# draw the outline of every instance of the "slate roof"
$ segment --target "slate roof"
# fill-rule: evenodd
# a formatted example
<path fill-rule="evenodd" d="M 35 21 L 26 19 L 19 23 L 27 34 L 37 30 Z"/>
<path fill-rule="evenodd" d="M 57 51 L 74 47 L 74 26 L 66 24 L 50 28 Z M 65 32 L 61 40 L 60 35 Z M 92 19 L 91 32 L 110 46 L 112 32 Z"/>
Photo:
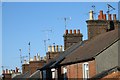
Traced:
<path fill-rule="evenodd" d="M 119 37 L 120 33 L 120 29 L 115 29 L 117 30 L 114 30 L 107 32 L 103 34 L 101 34 L 97 36 L 83 45 L 84 46 L 79 46 L 79 48 L 78 48 L 72 52 L 71 51 L 70 55 L 66 56 L 65 59 L 58 65 L 63 65 L 75 63 L 84 61 L 89 60 L 93 60 L 95 57 L 96 56 L 98 55 L 104 50 L 111 45 L 116 41 L 120 39 L 120 35 Z"/>
<path fill-rule="evenodd" d="M 31 78 L 36 78 L 34 79 L 38 78 L 42 78 L 42 74 L 41 74 L 40 70 L 37 70 L 37 71 L 33 73 L 30 77 Z"/>
<path fill-rule="evenodd" d="M 20 75 L 16 75 L 13 79 L 17 79 L 20 78 L 18 79 L 25 78 L 29 78 L 30 74 L 30 72 L 28 71 L 25 73 Z"/>
<path fill-rule="evenodd" d="M 84 42 L 87 42 L 85 41 L 82 41 L 78 42 L 78 43 L 73 45 L 67 49 L 63 52 L 60 52 L 58 56 L 57 56 L 45 65 L 39 70 L 43 70 L 48 68 L 51 68 L 55 66 L 60 62 L 68 55 L 70 54 L 70 52 L 74 51 L 76 49 L 80 46 L 83 45 Z"/>
<path fill-rule="evenodd" d="M 106 70 L 92 77 L 91 80 L 94 79 L 100 79 L 114 72 L 120 71 L 120 67 L 118 66 L 115 67 L 108 70 Z"/>

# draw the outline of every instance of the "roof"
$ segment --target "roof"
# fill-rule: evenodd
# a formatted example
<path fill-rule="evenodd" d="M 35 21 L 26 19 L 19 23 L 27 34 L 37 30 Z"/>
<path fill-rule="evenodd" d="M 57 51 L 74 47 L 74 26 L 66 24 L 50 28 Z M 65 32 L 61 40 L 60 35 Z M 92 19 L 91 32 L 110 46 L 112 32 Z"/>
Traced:
<path fill-rule="evenodd" d="M 40 70 L 37 70 L 37 71 L 33 73 L 30 77 L 31 78 L 40 78 L 41 77 L 42 79 L 41 75 L 42 77 Z"/>
<path fill-rule="evenodd" d="M 114 72 L 120 71 L 120 67 L 118 66 L 115 67 L 108 70 L 106 70 L 92 77 L 91 79 L 97 79 L 95 78 L 100 79 L 104 77 L 109 75 Z"/>
<path fill-rule="evenodd" d="M 29 78 L 30 74 L 30 72 L 28 71 L 25 73 L 20 75 L 16 75 L 13 79 L 20 78 Z"/>
<path fill-rule="evenodd" d="M 83 45 L 84 42 L 87 42 L 85 41 L 82 41 L 78 42 L 78 43 L 73 45 L 67 49 L 63 52 L 60 52 L 58 56 L 57 56 L 45 65 L 39 70 L 43 70 L 47 68 L 52 68 L 53 67 L 63 60 L 66 56 L 70 54 L 70 52 L 74 51 L 76 49 L 80 46 Z"/>
<path fill-rule="evenodd" d="M 65 58 L 59 65 L 64 65 L 80 62 L 90 60 L 92 60 L 104 50 L 116 41 L 120 39 L 120 36 L 118 35 L 119 33 L 117 32 L 120 32 L 120 29 L 115 29 L 117 30 L 114 30 L 107 32 L 103 34 L 101 34 L 97 36 L 83 45 L 84 46 L 79 46 L 79 48 L 78 48 L 72 52 L 71 53 L 71 54 L 66 57 Z"/>

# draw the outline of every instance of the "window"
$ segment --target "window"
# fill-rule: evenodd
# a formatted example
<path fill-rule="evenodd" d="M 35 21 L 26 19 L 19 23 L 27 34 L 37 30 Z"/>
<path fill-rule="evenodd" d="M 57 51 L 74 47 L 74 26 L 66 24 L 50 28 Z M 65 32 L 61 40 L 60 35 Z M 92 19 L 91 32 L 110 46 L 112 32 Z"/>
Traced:
<path fill-rule="evenodd" d="M 64 79 L 65 80 L 67 80 L 67 68 L 65 67 L 63 67 L 63 71 L 64 77 L 63 75 Z"/>
<path fill-rule="evenodd" d="M 83 64 L 83 80 L 87 80 L 89 77 L 89 67 L 88 62 L 84 63 Z"/>

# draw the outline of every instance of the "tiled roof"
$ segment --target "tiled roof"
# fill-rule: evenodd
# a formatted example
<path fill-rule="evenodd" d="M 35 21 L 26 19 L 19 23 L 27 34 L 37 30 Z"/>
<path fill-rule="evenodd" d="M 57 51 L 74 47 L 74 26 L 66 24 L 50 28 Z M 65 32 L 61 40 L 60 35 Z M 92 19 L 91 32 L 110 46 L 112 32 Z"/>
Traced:
<path fill-rule="evenodd" d="M 72 64 L 73 63 L 80 62 L 92 59 L 96 58 L 94 57 L 101 53 L 101 51 L 102 51 L 108 47 L 113 43 L 119 39 L 120 39 L 120 36 L 117 34 L 120 34 L 120 29 L 115 29 L 117 30 L 113 30 L 97 36 L 83 45 L 84 46 L 79 46 L 79 48 L 78 48 L 72 52 L 66 57 L 65 58 L 59 65 Z"/>
<path fill-rule="evenodd" d="M 120 67 L 118 66 L 115 67 L 110 69 L 102 72 L 92 77 L 91 80 L 96 79 L 100 79 L 114 72 L 120 71 Z"/>

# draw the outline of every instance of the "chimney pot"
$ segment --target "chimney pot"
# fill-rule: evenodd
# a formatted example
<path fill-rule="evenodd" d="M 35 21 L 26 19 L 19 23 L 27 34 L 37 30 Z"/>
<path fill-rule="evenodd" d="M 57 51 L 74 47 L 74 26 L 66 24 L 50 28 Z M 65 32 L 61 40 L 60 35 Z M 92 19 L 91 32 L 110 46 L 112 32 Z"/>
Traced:
<path fill-rule="evenodd" d="M 108 20 L 112 20 L 111 15 L 112 14 L 108 14 Z"/>
<path fill-rule="evenodd" d="M 104 19 L 103 18 L 103 10 L 100 10 L 100 20 Z"/>
<path fill-rule="evenodd" d="M 74 30 L 74 34 L 76 34 L 76 30 Z"/>
<path fill-rule="evenodd" d="M 70 30 L 70 34 L 72 34 L 72 30 Z"/>
<path fill-rule="evenodd" d="M 98 15 L 98 20 L 100 20 L 100 15 Z"/>
<path fill-rule="evenodd" d="M 12 74 L 15 73 L 15 70 L 12 70 Z"/>
<path fill-rule="evenodd" d="M 2 74 L 5 74 L 5 70 L 3 70 Z"/>
<path fill-rule="evenodd" d="M 11 70 L 9 70 L 9 74 L 11 74 Z"/>
<path fill-rule="evenodd" d="M 51 52 L 51 46 L 48 46 L 48 52 Z"/>
<path fill-rule="evenodd" d="M 6 74 L 8 74 L 8 69 L 6 69 Z"/>
<path fill-rule="evenodd" d="M 93 20 L 94 19 L 93 16 L 93 12 L 94 11 L 90 10 L 89 15 L 89 20 Z"/>
<path fill-rule="evenodd" d="M 116 14 L 113 14 L 113 20 L 116 20 Z"/>
<path fill-rule="evenodd" d="M 66 29 L 65 34 L 68 34 L 68 30 L 67 31 Z"/>
<path fill-rule="evenodd" d="M 55 52 L 55 46 L 53 44 L 52 48 L 52 52 Z"/>
<path fill-rule="evenodd" d="M 60 47 L 60 52 L 64 51 L 62 49 L 62 44 Z"/>
<path fill-rule="evenodd" d="M 60 51 L 58 49 L 58 45 L 56 45 L 56 52 Z"/>
<path fill-rule="evenodd" d="M 18 73 L 18 69 L 19 70 L 16 66 L 16 73 Z"/>
<path fill-rule="evenodd" d="M 103 19 L 106 20 L 106 14 L 103 14 Z"/>
<path fill-rule="evenodd" d="M 37 61 L 37 59 L 35 55 L 34 57 L 34 61 Z"/>
<path fill-rule="evenodd" d="M 79 28 L 77 33 L 80 34 L 80 30 Z"/>
<path fill-rule="evenodd" d="M 27 64 L 27 62 L 28 61 L 24 60 L 24 64 Z"/>

